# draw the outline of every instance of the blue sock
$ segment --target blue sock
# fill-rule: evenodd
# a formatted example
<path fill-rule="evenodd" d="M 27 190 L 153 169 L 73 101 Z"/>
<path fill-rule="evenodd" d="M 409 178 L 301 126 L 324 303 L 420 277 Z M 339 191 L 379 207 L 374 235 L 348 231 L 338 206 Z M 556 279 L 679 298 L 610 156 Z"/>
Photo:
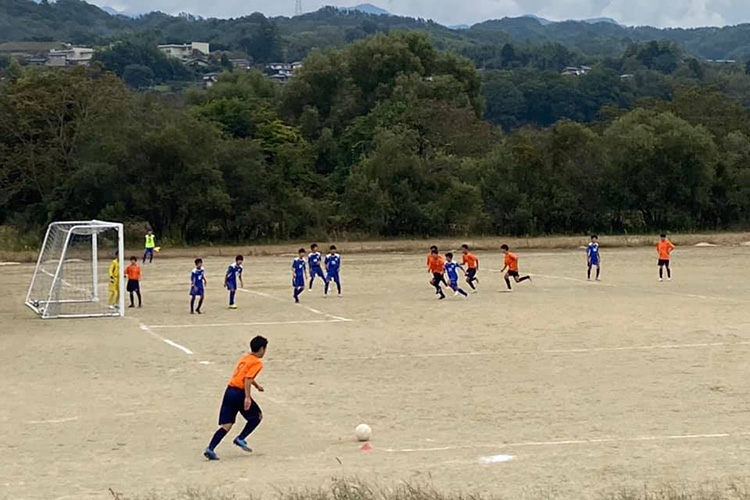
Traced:
<path fill-rule="evenodd" d="M 233 305 L 235 302 L 235 296 L 236 292 L 234 291 L 230 291 L 229 294 L 229 305 Z"/>
<path fill-rule="evenodd" d="M 192 298 L 191 296 L 190 307 L 191 313 L 195 312 L 194 311 L 195 297 L 194 295 Z"/>

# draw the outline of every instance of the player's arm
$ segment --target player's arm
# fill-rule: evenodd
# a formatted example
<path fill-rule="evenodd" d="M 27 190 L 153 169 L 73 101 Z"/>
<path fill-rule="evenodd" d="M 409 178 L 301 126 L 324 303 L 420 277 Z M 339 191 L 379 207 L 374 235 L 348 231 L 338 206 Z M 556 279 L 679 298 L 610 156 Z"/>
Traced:
<path fill-rule="evenodd" d="M 239 278 L 240 288 L 244 288 L 244 283 L 243 279 L 242 272 L 239 273 Z"/>

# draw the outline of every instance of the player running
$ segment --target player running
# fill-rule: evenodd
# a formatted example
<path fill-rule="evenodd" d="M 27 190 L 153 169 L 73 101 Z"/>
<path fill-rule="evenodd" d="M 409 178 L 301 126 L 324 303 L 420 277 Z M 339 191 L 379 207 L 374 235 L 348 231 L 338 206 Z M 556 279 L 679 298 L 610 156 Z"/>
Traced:
<path fill-rule="evenodd" d="M 229 309 L 237 309 L 237 306 L 235 302 L 237 288 L 239 282 L 239 288 L 244 287 L 243 277 L 242 277 L 244 257 L 241 255 L 237 255 L 234 262 L 228 267 L 225 277 L 225 286 L 229 292 Z"/>
<path fill-rule="evenodd" d="M 462 295 L 464 298 L 468 298 L 468 294 L 458 286 L 459 277 L 458 272 L 459 268 L 464 274 L 465 272 L 460 265 L 453 261 L 453 254 L 449 252 L 445 254 L 446 261 L 444 267 L 445 275 L 447 275 L 449 283 L 449 287 L 454 291 L 454 296 Z"/>
<path fill-rule="evenodd" d="M 668 239 L 666 234 L 660 234 L 660 240 L 656 245 L 656 249 L 658 254 L 659 282 L 663 281 L 663 271 L 666 267 L 667 274 L 667 278 L 670 282 L 672 280 L 670 263 L 671 257 L 671 252 L 675 249 L 675 245 Z"/>
<path fill-rule="evenodd" d="M 190 303 L 190 313 L 202 314 L 201 309 L 204 301 L 205 293 L 205 287 L 207 283 L 205 275 L 205 270 L 203 267 L 203 260 L 200 258 L 196 258 L 194 262 L 195 266 L 191 273 L 191 281 L 190 294 L 191 298 Z M 195 309 L 195 302 L 197 296 L 199 299 L 198 305 Z"/>
<path fill-rule="evenodd" d="M 435 288 L 437 296 L 439 294 L 439 300 L 445 299 L 445 295 L 440 285 L 445 282 L 444 279 L 444 267 L 445 263 L 443 259 L 439 254 L 437 246 L 434 245 L 430 247 L 430 253 L 427 257 L 427 263 L 428 273 L 432 273 L 432 278 L 430 281 L 431 286 Z"/>
<path fill-rule="evenodd" d="M 304 248 L 300 248 L 298 252 L 298 256 L 293 260 L 291 268 L 292 276 L 293 296 L 295 303 L 299 303 L 299 295 L 304 292 L 307 275 L 306 263 L 305 261 L 306 251 Z"/>
<path fill-rule="evenodd" d="M 462 262 L 463 266 L 466 266 L 466 281 L 473 291 L 476 291 L 476 287 L 473 282 L 479 283 L 477 276 L 479 268 L 479 259 L 472 253 L 471 253 L 467 244 L 461 245 L 463 257 Z"/>
<path fill-rule="evenodd" d="M 250 343 L 251 353 L 245 354 L 237 363 L 231 378 L 225 391 L 219 414 L 219 428 L 215 433 L 203 455 L 209 460 L 220 460 L 214 450 L 231 429 L 236 421 L 236 416 L 238 412 L 247 420 L 246 424 L 238 436 L 233 440 L 233 444 L 247 452 L 252 452 L 246 441 L 247 437 L 255 430 L 262 420 L 262 410 L 252 396 L 251 392 L 253 387 L 260 392 L 264 392 L 263 387 L 258 384 L 256 380 L 263 367 L 262 359 L 266 352 L 268 340 L 261 336 L 256 336 Z"/>
<path fill-rule="evenodd" d="M 312 290 L 313 284 L 316 276 L 319 276 L 324 283 L 326 282 L 326 277 L 322 267 L 322 257 L 317 244 L 312 244 L 310 248 L 310 252 L 308 256 L 309 273 L 310 273 L 309 289 Z"/>
<path fill-rule="evenodd" d="M 330 284 L 332 280 L 336 283 L 338 295 L 341 295 L 341 290 L 340 275 L 339 275 L 341 264 L 341 258 L 335 245 L 330 245 L 329 252 L 325 259 L 325 264 L 327 273 L 325 281 L 325 295 L 327 296 Z"/>
<path fill-rule="evenodd" d="M 600 279 L 600 259 L 598 237 L 597 235 L 591 235 L 591 241 L 587 247 L 587 264 L 588 268 L 587 273 L 587 280 L 591 280 L 592 267 L 596 266 L 596 280 L 599 281 Z"/>
<path fill-rule="evenodd" d="M 518 256 L 510 251 L 508 244 L 502 244 L 501 249 L 505 256 L 504 261 L 504 266 L 500 273 L 507 271 L 504 276 L 508 291 L 512 291 L 511 283 L 509 278 L 512 277 L 516 283 L 519 283 L 527 280 L 531 280 L 531 277 L 527 275 L 522 277 L 519 276 L 518 260 Z"/>

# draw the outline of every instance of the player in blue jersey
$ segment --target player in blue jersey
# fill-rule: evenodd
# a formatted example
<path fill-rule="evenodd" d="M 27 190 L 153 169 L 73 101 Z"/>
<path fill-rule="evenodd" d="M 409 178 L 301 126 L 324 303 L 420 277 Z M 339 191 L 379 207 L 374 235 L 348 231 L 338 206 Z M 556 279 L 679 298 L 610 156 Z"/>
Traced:
<path fill-rule="evenodd" d="M 332 279 L 335 282 L 337 287 L 338 295 L 341 295 L 341 290 L 340 275 L 339 275 L 341 263 L 341 258 L 335 245 L 330 245 L 329 252 L 325 259 L 325 263 L 327 274 L 325 282 L 325 295 L 328 295 L 329 286 Z"/>
<path fill-rule="evenodd" d="M 325 284 L 326 278 L 322 266 L 322 256 L 319 250 L 317 244 L 311 244 L 311 251 L 308 255 L 308 261 L 310 277 L 309 288 L 312 289 L 315 277 L 318 275 Z"/>
<path fill-rule="evenodd" d="M 197 313 L 201 315 L 201 308 L 204 302 L 205 288 L 207 281 L 205 275 L 205 270 L 203 267 L 203 262 L 201 258 L 197 258 L 195 261 L 195 267 L 191 273 L 191 283 L 190 294 L 191 298 L 190 303 L 190 310 L 191 314 Z M 195 307 L 195 302 L 197 296 L 199 299 L 197 310 Z"/>
<path fill-rule="evenodd" d="M 237 309 L 237 306 L 235 302 L 236 293 L 239 283 L 239 288 L 244 287 L 243 277 L 242 277 L 244 257 L 241 255 L 237 255 L 234 262 L 228 267 L 225 277 L 225 286 L 229 292 L 229 309 Z"/>
<path fill-rule="evenodd" d="M 591 276 L 592 267 L 596 266 L 596 280 L 599 281 L 600 279 L 600 259 L 598 237 L 597 235 L 591 235 L 591 241 L 587 247 L 587 262 L 588 266 L 587 275 L 587 279 L 590 280 Z"/>
<path fill-rule="evenodd" d="M 461 295 L 466 298 L 469 295 L 462 289 L 458 285 L 459 276 L 458 271 L 460 270 L 465 273 L 463 267 L 457 263 L 453 261 L 453 254 L 449 252 L 445 254 L 446 261 L 444 265 L 444 270 L 449 282 L 449 286 L 454 292 L 454 296 Z"/>
<path fill-rule="evenodd" d="M 306 263 L 305 261 L 306 251 L 304 248 L 300 248 L 298 252 L 298 256 L 293 260 L 291 268 L 292 275 L 293 297 L 296 303 L 299 303 L 299 295 L 304 292 L 307 275 Z"/>

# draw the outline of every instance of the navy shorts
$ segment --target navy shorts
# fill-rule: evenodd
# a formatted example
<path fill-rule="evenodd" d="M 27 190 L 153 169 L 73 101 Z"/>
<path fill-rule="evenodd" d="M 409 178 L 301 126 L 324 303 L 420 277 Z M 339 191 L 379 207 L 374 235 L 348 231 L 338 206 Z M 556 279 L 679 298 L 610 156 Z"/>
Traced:
<path fill-rule="evenodd" d="M 225 392 L 222 402 L 219 414 L 219 425 L 230 424 L 235 424 L 237 413 L 240 413 L 247 421 L 259 417 L 262 413 L 260 408 L 253 399 L 249 410 L 245 411 L 244 408 L 245 393 L 243 389 L 235 388 L 237 387 L 228 386 Z"/>
<path fill-rule="evenodd" d="M 659 259 L 658 262 L 658 266 L 669 266 L 670 264 L 670 260 L 668 259 Z"/>
<path fill-rule="evenodd" d="M 232 280 L 228 280 L 225 285 L 228 290 L 231 291 L 236 291 L 238 287 L 236 281 Z"/>
<path fill-rule="evenodd" d="M 475 268 L 468 268 L 467 271 L 467 277 L 469 280 L 473 280 L 475 277 L 477 273 L 477 269 Z"/>
<path fill-rule="evenodd" d="M 192 296 L 204 296 L 205 294 L 204 287 L 200 286 L 201 287 L 191 287 L 190 294 Z"/>
<path fill-rule="evenodd" d="M 325 280 L 325 275 L 321 267 L 319 266 L 313 266 L 310 268 L 310 272 L 311 278 L 318 276 L 323 279 Z"/>
<path fill-rule="evenodd" d="M 144 255 L 149 256 L 153 256 L 154 254 L 154 248 L 145 248 L 145 250 Z"/>
<path fill-rule="evenodd" d="M 334 282 L 338 283 L 340 278 L 339 279 L 339 274 L 338 270 L 334 271 L 329 271 L 325 280 L 329 282 L 333 280 Z"/>
<path fill-rule="evenodd" d="M 295 276 L 292 281 L 292 286 L 295 287 L 305 287 L 304 276 L 302 275 L 299 276 Z"/>
<path fill-rule="evenodd" d="M 510 277 L 519 277 L 519 272 L 517 271 L 509 270 L 508 272 L 507 270 L 507 275 Z"/>
<path fill-rule="evenodd" d="M 140 281 L 136 280 L 129 279 L 127 283 L 127 292 L 135 292 L 140 290 L 139 286 L 139 282 Z"/>
<path fill-rule="evenodd" d="M 599 266 L 600 264 L 600 259 L 598 258 L 593 258 L 589 260 L 591 266 Z"/>
<path fill-rule="evenodd" d="M 437 273 L 433 272 L 433 277 L 432 282 L 433 286 L 436 286 L 444 282 L 444 275 L 441 273 Z"/>

